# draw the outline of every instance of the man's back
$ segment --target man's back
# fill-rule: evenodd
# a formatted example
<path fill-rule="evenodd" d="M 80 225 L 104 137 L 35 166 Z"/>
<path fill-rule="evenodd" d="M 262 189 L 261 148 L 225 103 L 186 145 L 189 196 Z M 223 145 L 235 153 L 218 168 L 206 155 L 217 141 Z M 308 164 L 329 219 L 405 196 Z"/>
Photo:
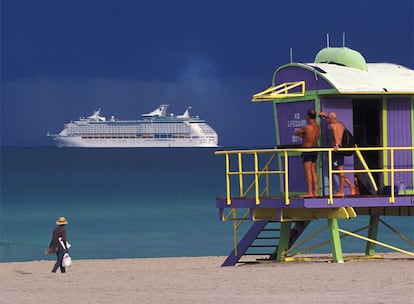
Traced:
<path fill-rule="evenodd" d="M 303 129 L 304 130 L 303 139 L 303 147 L 316 147 L 319 138 L 320 132 L 320 128 L 318 124 L 317 125 L 315 121 L 311 121 L 310 124 L 306 125 Z"/>
<path fill-rule="evenodd" d="M 341 146 L 343 133 L 345 128 L 343 124 L 335 120 L 330 125 L 333 137 L 333 145 L 337 144 Z"/>

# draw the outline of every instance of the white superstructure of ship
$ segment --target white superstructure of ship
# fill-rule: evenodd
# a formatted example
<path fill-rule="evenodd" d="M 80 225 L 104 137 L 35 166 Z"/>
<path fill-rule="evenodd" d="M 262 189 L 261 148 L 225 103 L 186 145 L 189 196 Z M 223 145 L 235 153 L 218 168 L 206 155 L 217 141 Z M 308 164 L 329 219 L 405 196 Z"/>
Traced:
<path fill-rule="evenodd" d="M 148 114 L 142 114 L 142 119 L 138 120 L 119 120 L 112 116 L 109 120 L 100 115 L 100 109 L 94 112 L 93 115 L 65 124 L 63 130 L 58 134 L 46 134 L 52 138 L 58 147 L 112 148 L 157 147 L 218 147 L 218 136 L 214 129 L 197 116 L 195 117 L 190 116 L 189 106 L 183 115 L 175 115 L 167 112 L 168 105 L 164 104 Z"/>

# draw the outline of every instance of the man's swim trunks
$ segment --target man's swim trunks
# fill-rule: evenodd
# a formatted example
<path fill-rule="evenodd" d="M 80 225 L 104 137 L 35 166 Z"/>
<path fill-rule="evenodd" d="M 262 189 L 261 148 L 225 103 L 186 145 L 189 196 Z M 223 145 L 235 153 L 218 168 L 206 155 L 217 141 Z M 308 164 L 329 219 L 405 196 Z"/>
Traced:
<path fill-rule="evenodd" d="M 343 166 L 344 164 L 344 154 L 339 152 L 333 152 L 332 157 L 333 165 L 333 169 L 335 170 L 339 167 Z"/>
<path fill-rule="evenodd" d="M 303 151 L 302 156 L 303 163 L 308 162 L 312 162 L 312 163 L 316 162 L 318 154 L 317 152 L 304 152 Z"/>

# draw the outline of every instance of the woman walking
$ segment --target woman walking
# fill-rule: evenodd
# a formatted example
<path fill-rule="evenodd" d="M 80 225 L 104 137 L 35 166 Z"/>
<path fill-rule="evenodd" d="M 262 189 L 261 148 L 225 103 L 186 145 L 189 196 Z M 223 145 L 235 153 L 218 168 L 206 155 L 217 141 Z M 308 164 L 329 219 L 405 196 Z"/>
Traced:
<path fill-rule="evenodd" d="M 65 267 L 62 266 L 62 261 L 64 256 L 68 251 L 67 244 L 66 239 L 67 241 L 67 234 L 65 226 L 68 223 L 65 217 L 60 217 L 56 222 L 57 227 L 53 230 L 52 239 L 49 246 L 51 252 L 56 252 L 57 260 L 52 270 L 52 273 L 55 273 L 60 266 L 61 273 L 66 273 Z"/>

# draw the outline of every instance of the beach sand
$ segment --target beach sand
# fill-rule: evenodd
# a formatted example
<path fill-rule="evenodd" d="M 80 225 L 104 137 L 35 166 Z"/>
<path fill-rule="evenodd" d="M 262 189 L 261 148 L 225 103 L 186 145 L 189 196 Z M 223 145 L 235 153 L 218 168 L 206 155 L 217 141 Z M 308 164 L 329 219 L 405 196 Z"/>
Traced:
<path fill-rule="evenodd" d="M 328 262 L 325 258 L 316 258 L 310 261 L 252 264 L 241 265 L 233 267 L 219 267 L 226 257 L 192 257 L 100 260 L 73 260 L 73 266 L 67 269 L 67 273 L 49 273 L 55 261 L 49 260 L 0 264 L 0 303 L 69 303 L 73 304 L 90 303 L 193 303 L 238 303 L 370 303 L 374 304 L 385 303 L 414 303 L 414 259 L 409 256 L 396 253 L 387 253 L 381 259 L 359 260 L 351 260 L 341 264 Z"/>

